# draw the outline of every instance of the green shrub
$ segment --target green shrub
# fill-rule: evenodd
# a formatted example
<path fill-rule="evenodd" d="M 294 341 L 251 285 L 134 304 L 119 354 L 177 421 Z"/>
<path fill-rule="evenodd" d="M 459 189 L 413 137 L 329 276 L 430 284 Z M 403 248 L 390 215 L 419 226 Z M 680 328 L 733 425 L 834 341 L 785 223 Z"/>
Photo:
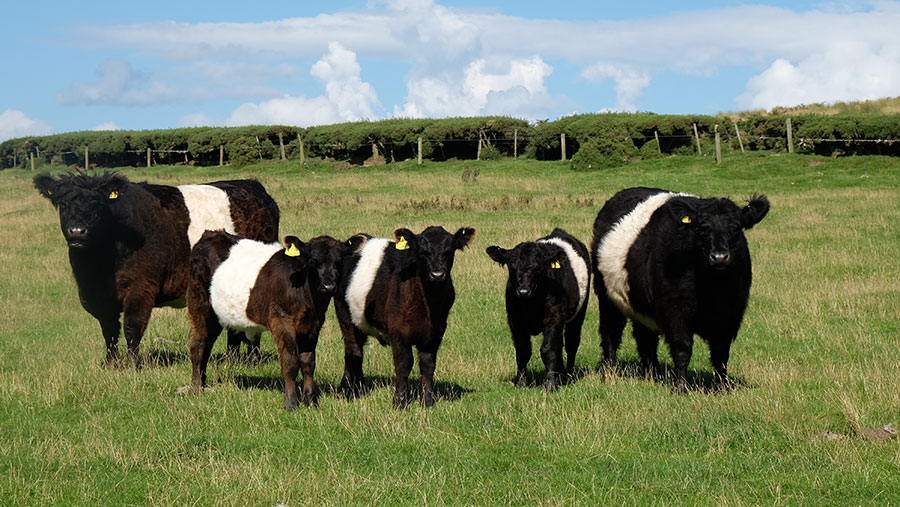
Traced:
<path fill-rule="evenodd" d="M 637 152 L 633 142 L 630 137 L 616 139 L 604 137 L 585 141 L 572 158 L 572 168 L 578 170 L 602 169 L 625 165 Z"/>
<path fill-rule="evenodd" d="M 502 154 L 499 149 L 489 144 L 486 144 L 482 146 L 480 154 L 480 160 L 498 160 L 502 158 Z"/>

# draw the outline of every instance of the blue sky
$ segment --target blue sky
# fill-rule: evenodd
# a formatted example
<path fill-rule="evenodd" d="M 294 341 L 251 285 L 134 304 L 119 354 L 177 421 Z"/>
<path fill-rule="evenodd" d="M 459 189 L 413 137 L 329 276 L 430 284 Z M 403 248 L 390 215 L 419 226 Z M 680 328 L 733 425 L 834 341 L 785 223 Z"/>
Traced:
<path fill-rule="evenodd" d="M 156 1 L 152 4 L 116 1 L 62 2 L 35 0 L 5 4 L 0 22 L 0 139 L 78 130 L 105 129 L 150 129 L 202 125 L 286 124 L 303 126 L 366 119 L 502 114 L 534 120 L 601 111 L 639 111 L 704 114 L 806 103 L 873 99 L 900 95 L 900 1 L 818 1 L 549 2 L 441 0 L 405 0 L 221 2 Z"/>

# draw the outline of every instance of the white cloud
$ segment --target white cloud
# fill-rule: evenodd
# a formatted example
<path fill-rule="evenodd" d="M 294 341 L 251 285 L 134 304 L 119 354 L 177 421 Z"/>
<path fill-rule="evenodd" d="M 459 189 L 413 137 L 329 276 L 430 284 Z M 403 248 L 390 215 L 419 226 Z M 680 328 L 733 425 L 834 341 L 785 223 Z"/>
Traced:
<path fill-rule="evenodd" d="M 53 128 L 48 124 L 38 120 L 31 119 L 22 111 L 11 109 L 6 109 L 0 116 L 0 141 L 13 138 L 29 136 L 38 136 L 53 134 Z"/>
<path fill-rule="evenodd" d="M 310 17 L 251 23 L 196 23 L 152 22 L 108 27 L 87 25 L 76 32 L 82 44 L 129 49 L 166 60 L 235 64 L 243 59 L 284 64 L 285 59 L 316 57 L 328 51 L 329 40 L 366 62 L 367 58 L 413 66 L 407 75 L 408 98 L 395 112 L 411 115 L 458 115 L 470 111 L 533 105 L 526 97 L 552 103 L 547 91 L 536 95 L 525 82 L 510 86 L 481 82 L 489 91 L 467 90 L 471 62 L 501 60 L 515 62 L 538 58 L 548 65 L 560 62 L 580 68 L 587 82 L 615 81 L 618 109 L 639 109 L 643 92 L 654 77 L 666 72 L 706 77 L 727 66 L 759 69 L 761 73 L 747 84 L 747 92 L 736 101 L 741 104 L 773 104 L 779 82 L 791 86 L 811 86 L 825 78 L 823 92 L 801 94 L 786 90 L 780 100 L 848 100 L 865 98 L 874 93 L 896 94 L 897 44 L 896 27 L 900 25 L 900 1 L 859 2 L 855 0 L 826 3 L 806 11 L 752 4 L 681 12 L 625 21 L 528 19 L 477 8 L 446 7 L 431 0 L 370 0 L 365 7 Z M 212 91 L 168 85 L 137 84 L 119 71 L 102 75 L 99 83 L 75 83 L 68 92 L 72 99 L 87 103 L 111 87 L 122 96 L 119 103 L 141 103 L 149 95 L 160 101 L 170 96 L 193 98 Z M 217 92 L 260 99 L 270 97 L 292 98 L 261 85 L 266 78 L 253 71 L 238 72 L 234 80 L 222 79 Z M 300 99 L 296 107 L 319 107 L 316 99 Z M 349 109 L 356 111 L 370 103 L 367 96 Z M 502 75 L 511 71 L 482 70 L 485 75 Z M 465 103 L 472 98 L 485 102 Z M 160 83 L 173 81 L 160 77 Z"/>
<path fill-rule="evenodd" d="M 59 102 L 65 105 L 85 104 L 145 105 L 172 99 L 178 97 L 178 91 L 160 81 L 151 80 L 147 74 L 136 70 L 126 61 L 114 58 L 108 60 L 99 66 L 96 71 L 99 80 L 91 83 L 77 82 L 72 84 L 58 95 Z"/>
<path fill-rule="evenodd" d="M 637 69 L 630 65 L 599 63 L 588 68 L 582 73 L 583 77 L 592 82 L 600 82 L 606 79 L 612 79 L 616 82 L 617 110 L 634 113 L 637 109 L 637 103 L 645 88 L 650 84 L 651 78 L 649 73 Z"/>
<path fill-rule="evenodd" d="M 485 59 L 479 59 L 471 62 L 461 76 L 444 75 L 439 78 L 425 76 L 409 80 L 406 102 L 402 108 L 395 105 L 394 115 L 400 117 L 430 117 L 469 116 L 483 114 L 498 114 L 520 116 L 540 117 L 554 103 L 546 91 L 545 82 L 554 69 L 536 56 L 529 59 L 512 60 L 505 66 L 499 65 L 492 68 Z"/>
<path fill-rule="evenodd" d="M 199 112 L 182 116 L 177 122 L 177 126 L 181 128 L 206 126 L 215 126 L 216 122 L 210 117 L 204 113 Z"/>
<path fill-rule="evenodd" d="M 877 49 L 868 47 L 864 44 L 847 42 L 827 47 L 823 53 L 811 55 L 798 61 L 795 65 L 786 59 L 778 58 L 764 71 L 749 80 L 745 92 L 736 98 L 738 106 L 745 109 L 770 109 L 777 106 L 791 106 L 799 104 L 876 99 L 900 94 L 900 44 L 884 45 Z"/>
<path fill-rule="evenodd" d="M 379 104 L 374 88 L 368 83 L 361 80 L 361 69 L 356 59 L 356 54 L 348 50 L 338 43 L 330 43 L 328 53 L 311 67 L 310 74 L 325 83 L 325 95 L 312 98 L 296 97 L 289 95 L 257 103 L 247 103 L 237 108 L 224 123 L 229 126 L 260 124 L 279 124 L 305 126 L 377 118 L 374 110 Z"/>
<path fill-rule="evenodd" d="M 122 130 L 115 122 L 111 121 L 100 124 L 96 126 L 91 129 L 93 131 L 109 131 Z"/>

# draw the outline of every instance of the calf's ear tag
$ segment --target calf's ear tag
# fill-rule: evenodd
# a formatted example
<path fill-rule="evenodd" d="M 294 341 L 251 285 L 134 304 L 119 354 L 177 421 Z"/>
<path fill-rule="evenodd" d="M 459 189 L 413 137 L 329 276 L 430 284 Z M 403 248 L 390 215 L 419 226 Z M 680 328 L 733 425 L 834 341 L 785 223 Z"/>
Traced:
<path fill-rule="evenodd" d="M 690 224 L 691 222 L 691 218 L 688 216 L 684 216 L 681 220 L 682 223 L 686 224 Z"/>
<path fill-rule="evenodd" d="M 296 245 L 294 243 L 290 243 L 286 249 L 285 250 L 285 255 L 293 257 L 297 257 L 300 256 L 300 252 Z"/>
<path fill-rule="evenodd" d="M 118 192 L 114 190 L 109 194 L 108 199 L 113 200 L 118 198 L 119 196 Z"/>
<path fill-rule="evenodd" d="M 396 243 L 395 248 L 398 250 L 405 250 L 409 248 L 408 242 L 407 241 L 404 236 L 401 236 L 399 240 Z"/>
<path fill-rule="evenodd" d="M 559 261 L 555 261 L 551 263 L 550 266 L 553 269 L 560 269 L 561 267 L 560 263 Z"/>

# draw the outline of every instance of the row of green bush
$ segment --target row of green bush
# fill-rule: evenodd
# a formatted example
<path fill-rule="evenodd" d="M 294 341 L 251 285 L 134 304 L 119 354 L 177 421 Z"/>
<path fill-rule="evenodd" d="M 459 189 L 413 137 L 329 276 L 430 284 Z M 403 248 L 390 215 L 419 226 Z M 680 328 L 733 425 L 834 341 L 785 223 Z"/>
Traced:
<path fill-rule="evenodd" d="M 33 153 L 37 164 L 83 166 L 85 149 L 89 152 L 89 164 L 98 167 L 138 166 L 147 164 L 147 149 L 152 150 L 152 163 L 179 163 L 213 165 L 220 163 L 220 146 L 225 162 L 237 165 L 278 158 L 283 145 L 286 158 L 308 157 L 345 161 L 358 164 L 368 160 L 391 162 L 418 157 L 418 140 L 422 139 L 422 157 L 431 160 L 490 158 L 515 155 L 554 161 L 562 157 L 562 135 L 565 134 L 565 154 L 577 169 L 619 165 L 635 158 L 649 158 L 666 154 L 696 154 L 695 126 L 703 154 L 712 156 L 714 131 L 720 134 L 723 149 L 776 150 L 787 150 L 786 116 L 752 115 L 734 120 L 726 116 L 607 113 L 572 116 L 534 123 L 508 117 L 479 117 L 436 119 L 393 119 L 344 123 L 304 128 L 284 126 L 207 127 L 138 131 L 90 131 L 10 139 L 0 144 L 0 168 L 25 167 Z M 791 117 L 795 151 L 828 155 L 838 151 L 849 154 L 874 154 L 900 155 L 900 130 L 900 115 L 802 115 Z M 738 140 L 735 124 L 742 134 Z"/>

